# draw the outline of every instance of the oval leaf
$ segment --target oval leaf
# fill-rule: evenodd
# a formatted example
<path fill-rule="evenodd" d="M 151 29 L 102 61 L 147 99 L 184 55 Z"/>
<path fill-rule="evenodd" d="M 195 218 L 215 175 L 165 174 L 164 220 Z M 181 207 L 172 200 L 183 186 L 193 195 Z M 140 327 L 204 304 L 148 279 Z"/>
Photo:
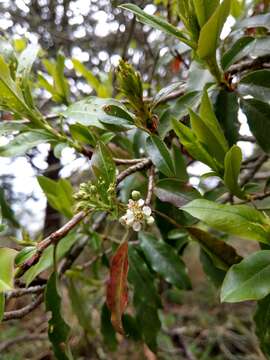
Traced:
<path fill-rule="evenodd" d="M 269 280 L 270 272 L 270 250 L 262 250 L 250 255 L 238 264 L 232 266 L 226 275 L 221 290 L 221 301 L 226 302 L 237 302 L 249 300 L 258 300 L 263 298 L 270 293 L 270 284 Z"/>

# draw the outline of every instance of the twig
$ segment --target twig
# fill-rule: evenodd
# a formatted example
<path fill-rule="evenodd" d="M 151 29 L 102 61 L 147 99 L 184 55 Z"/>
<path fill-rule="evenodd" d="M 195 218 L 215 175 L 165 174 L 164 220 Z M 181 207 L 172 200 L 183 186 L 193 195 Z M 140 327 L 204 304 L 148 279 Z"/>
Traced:
<path fill-rule="evenodd" d="M 258 158 L 258 159 L 254 164 L 254 165 L 242 178 L 240 182 L 241 186 L 242 186 L 246 185 L 249 181 L 253 179 L 253 178 L 257 172 L 261 167 L 268 159 L 268 155 L 265 154 Z"/>
<path fill-rule="evenodd" d="M 13 338 L 6 341 L 4 341 L 1 343 L 0 344 L 0 353 L 12 346 L 22 342 L 29 341 L 44 341 L 48 340 L 48 338 L 47 334 L 26 334 L 28 335 L 24 335 Z"/>
<path fill-rule="evenodd" d="M 241 135 L 240 135 L 238 139 L 240 141 L 250 142 L 255 143 L 256 141 L 256 140 L 253 136 Z"/>
<path fill-rule="evenodd" d="M 24 307 L 20 309 L 7 312 L 4 313 L 3 317 L 3 321 L 7 321 L 13 319 L 18 319 L 22 318 L 28 314 L 41 304 L 43 300 L 44 296 L 44 294 L 40 294 L 34 301 Z"/>
<path fill-rule="evenodd" d="M 140 170 L 146 169 L 150 167 L 152 163 L 151 159 L 147 158 L 140 162 L 132 166 L 131 166 L 119 174 L 117 177 L 116 183 L 117 185 L 127 177 L 135 172 L 139 171 Z"/>
<path fill-rule="evenodd" d="M 8 292 L 6 298 L 8 300 L 12 298 L 17 298 L 25 295 L 34 294 L 42 292 L 45 288 L 45 285 L 38 285 L 27 288 L 19 288 Z"/>
<path fill-rule="evenodd" d="M 145 202 L 146 205 L 148 205 L 151 203 L 152 195 L 153 197 L 154 185 L 155 171 L 155 167 L 153 166 L 152 165 L 149 172 L 148 187 L 147 194 Z"/>
<path fill-rule="evenodd" d="M 148 158 L 128 159 L 123 159 L 117 158 L 113 158 L 113 159 L 116 164 L 123 165 L 129 165 L 136 164 L 142 161 L 142 160 L 146 160 Z"/>
<path fill-rule="evenodd" d="M 231 74 L 232 75 L 237 73 L 242 72 L 246 70 L 257 69 L 269 66 L 270 56 L 268 55 L 265 56 L 256 58 L 257 59 L 245 60 L 240 62 L 236 64 L 231 65 L 228 70 L 227 72 Z"/>

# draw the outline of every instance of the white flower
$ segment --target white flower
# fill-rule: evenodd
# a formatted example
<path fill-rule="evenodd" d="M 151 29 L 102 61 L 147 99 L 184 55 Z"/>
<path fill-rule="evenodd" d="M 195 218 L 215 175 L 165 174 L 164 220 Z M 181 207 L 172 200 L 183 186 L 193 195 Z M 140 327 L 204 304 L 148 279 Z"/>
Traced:
<path fill-rule="evenodd" d="M 137 232 L 140 231 L 142 226 L 141 223 L 136 221 L 137 222 L 134 222 L 132 226 L 133 230 Z"/>
<path fill-rule="evenodd" d="M 137 203 L 139 207 L 143 207 L 144 204 L 144 200 L 143 199 L 139 199 L 137 202 Z"/>
<path fill-rule="evenodd" d="M 150 225 L 154 223 L 154 218 L 155 217 L 151 216 L 152 212 L 151 207 L 147 205 L 145 205 L 145 201 L 141 198 L 137 200 L 131 199 L 129 199 L 127 208 L 126 212 L 119 220 L 122 225 L 133 228 L 133 230 L 137 232 L 141 230 L 143 225 L 147 224 Z"/>
<path fill-rule="evenodd" d="M 142 210 L 145 216 L 150 216 L 152 212 L 151 208 L 148 206 L 143 206 Z"/>

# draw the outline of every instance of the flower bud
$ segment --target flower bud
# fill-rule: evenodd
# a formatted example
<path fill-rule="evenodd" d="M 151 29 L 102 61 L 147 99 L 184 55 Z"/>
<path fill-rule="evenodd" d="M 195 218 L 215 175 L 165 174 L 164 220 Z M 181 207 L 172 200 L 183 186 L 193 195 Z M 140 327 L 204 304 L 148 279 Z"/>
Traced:
<path fill-rule="evenodd" d="M 141 193 L 139 191 L 133 190 L 131 194 L 133 200 L 139 200 L 141 196 Z"/>

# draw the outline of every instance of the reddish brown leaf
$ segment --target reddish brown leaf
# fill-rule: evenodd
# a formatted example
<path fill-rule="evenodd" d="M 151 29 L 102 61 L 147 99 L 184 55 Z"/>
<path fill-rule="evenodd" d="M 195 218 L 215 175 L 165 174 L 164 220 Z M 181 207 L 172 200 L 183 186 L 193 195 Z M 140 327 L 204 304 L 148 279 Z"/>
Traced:
<path fill-rule="evenodd" d="M 110 277 L 107 286 L 107 305 L 111 312 L 111 320 L 112 324 L 117 332 L 123 334 L 124 332 L 122 324 L 122 315 L 127 307 L 128 299 L 127 277 L 128 273 L 128 244 L 129 243 L 125 242 L 120 245 L 113 257 L 111 261 L 110 272 Z"/>

